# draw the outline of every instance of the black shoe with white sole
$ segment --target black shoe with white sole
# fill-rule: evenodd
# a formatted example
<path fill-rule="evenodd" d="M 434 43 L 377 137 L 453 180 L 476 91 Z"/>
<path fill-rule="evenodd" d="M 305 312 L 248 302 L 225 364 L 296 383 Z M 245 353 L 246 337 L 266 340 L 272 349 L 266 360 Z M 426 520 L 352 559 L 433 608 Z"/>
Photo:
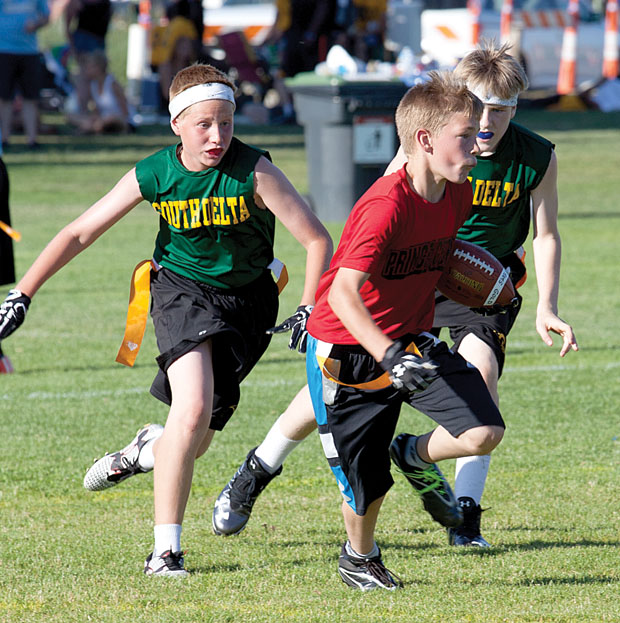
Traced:
<path fill-rule="evenodd" d="M 385 567 L 382 561 L 380 551 L 376 556 L 368 558 L 352 556 L 346 552 L 346 543 L 343 544 L 338 564 L 338 571 L 344 583 L 352 587 L 365 591 L 381 588 L 388 590 L 395 590 L 403 585 L 401 579 Z"/>

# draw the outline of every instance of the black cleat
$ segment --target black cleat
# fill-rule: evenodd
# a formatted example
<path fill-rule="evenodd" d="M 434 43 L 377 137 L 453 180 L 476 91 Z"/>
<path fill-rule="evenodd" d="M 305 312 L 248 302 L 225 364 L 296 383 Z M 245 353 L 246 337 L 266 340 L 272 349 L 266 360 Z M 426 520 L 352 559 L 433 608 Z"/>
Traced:
<path fill-rule="evenodd" d="M 227 536 L 240 533 L 245 527 L 250 517 L 254 505 L 260 493 L 264 490 L 271 480 L 282 472 L 282 466 L 272 475 L 264 469 L 255 455 L 256 447 L 248 453 L 244 462 L 221 492 L 216 500 L 212 516 L 212 526 L 215 534 Z"/>
<path fill-rule="evenodd" d="M 167 550 L 159 556 L 155 556 L 152 552 L 145 561 L 144 574 L 151 576 L 159 576 L 184 577 L 189 575 L 188 571 L 184 569 L 184 563 L 183 552 L 174 552 Z"/>
<path fill-rule="evenodd" d="M 458 502 L 463 512 L 464 519 L 462 526 L 455 528 L 448 528 L 448 536 L 450 545 L 457 546 L 465 546 L 485 548 L 489 548 L 492 546 L 482 536 L 480 532 L 480 522 L 482 510 L 471 497 L 459 497 Z"/>
<path fill-rule="evenodd" d="M 380 551 L 377 556 L 370 558 L 360 558 L 349 555 L 346 550 L 346 544 L 343 544 L 338 564 L 338 571 L 344 583 L 355 588 L 365 591 L 381 588 L 388 590 L 394 590 L 403 585 L 401 579 L 386 568 L 382 561 Z"/>
<path fill-rule="evenodd" d="M 391 458 L 396 467 L 416 490 L 421 498 L 425 509 L 435 521 L 448 528 L 455 528 L 461 525 L 463 521 L 463 513 L 449 484 L 436 464 L 430 464 L 424 469 L 411 465 L 407 460 L 408 448 L 415 448 L 417 437 L 404 433 L 397 436 L 392 442 L 389 449 Z"/>

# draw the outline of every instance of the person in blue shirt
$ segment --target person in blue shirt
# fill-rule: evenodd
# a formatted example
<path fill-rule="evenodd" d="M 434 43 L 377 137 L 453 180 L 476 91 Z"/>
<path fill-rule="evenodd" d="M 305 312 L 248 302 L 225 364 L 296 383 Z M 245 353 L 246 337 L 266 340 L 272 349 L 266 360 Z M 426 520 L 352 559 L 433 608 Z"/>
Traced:
<path fill-rule="evenodd" d="M 0 5 L 0 119 L 4 147 L 8 146 L 12 127 L 13 101 L 17 87 L 23 98 L 22 114 L 25 133 L 30 147 L 37 147 L 38 102 L 41 70 L 36 32 L 49 22 L 49 9 L 46 0 L 1 0 Z"/>

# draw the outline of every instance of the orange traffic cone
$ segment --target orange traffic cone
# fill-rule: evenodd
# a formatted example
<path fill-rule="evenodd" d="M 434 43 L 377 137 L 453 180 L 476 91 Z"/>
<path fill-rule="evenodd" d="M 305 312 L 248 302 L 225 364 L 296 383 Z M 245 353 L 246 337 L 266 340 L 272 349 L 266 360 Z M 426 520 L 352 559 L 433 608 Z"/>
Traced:
<path fill-rule="evenodd" d="M 500 42 L 503 44 L 510 41 L 511 37 L 513 14 L 513 0 L 504 0 L 502 4 L 500 22 Z"/>
<path fill-rule="evenodd" d="M 467 0 L 467 7 L 472 16 L 471 45 L 475 47 L 478 45 L 480 39 L 481 29 L 480 17 L 481 11 L 481 0 Z"/>
<path fill-rule="evenodd" d="M 151 24 L 151 0 L 140 0 L 139 4 L 138 23 L 146 30 L 150 30 Z"/>
<path fill-rule="evenodd" d="M 569 18 L 569 22 L 564 30 L 557 86 L 557 93 L 561 95 L 571 94 L 575 89 L 576 83 L 577 34 L 579 21 L 579 7 L 578 0 L 570 0 L 567 11 Z"/>
<path fill-rule="evenodd" d="M 607 0 L 606 11 L 603 56 L 603 77 L 610 79 L 614 79 L 618 77 L 619 71 L 618 44 L 619 46 L 618 31 L 618 0 Z"/>

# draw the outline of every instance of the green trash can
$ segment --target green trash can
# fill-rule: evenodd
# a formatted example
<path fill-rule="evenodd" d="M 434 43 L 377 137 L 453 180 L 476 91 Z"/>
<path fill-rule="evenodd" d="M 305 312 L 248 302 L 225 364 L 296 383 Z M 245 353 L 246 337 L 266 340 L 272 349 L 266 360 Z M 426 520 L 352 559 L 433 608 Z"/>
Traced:
<path fill-rule="evenodd" d="M 308 167 L 309 197 L 312 209 L 322 221 L 345 222 L 354 204 L 376 179 L 380 177 L 396 152 L 398 144 L 394 122 L 395 109 L 408 88 L 401 81 L 348 81 L 338 78 L 322 78 L 312 74 L 300 74 L 286 83 L 293 95 L 297 121 L 303 126 Z"/>

